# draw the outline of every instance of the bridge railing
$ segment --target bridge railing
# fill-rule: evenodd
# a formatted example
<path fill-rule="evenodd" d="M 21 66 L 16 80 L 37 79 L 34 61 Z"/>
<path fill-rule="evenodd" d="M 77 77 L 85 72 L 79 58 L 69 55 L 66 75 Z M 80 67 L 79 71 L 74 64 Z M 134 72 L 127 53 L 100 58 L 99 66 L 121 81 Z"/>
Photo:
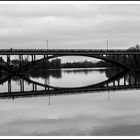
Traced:
<path fill-rule="evenodd" d="M 131 52 L 140 51 L 140 50 L 136 50 L 135 48 L 135 50 L 123 49 L 0 49 L 0 52 L 25 52 L 30 51 L 28 52 L 39 51 L 53 51 L 58 52 L 62 51 L 60 52 L 71 51 L 77 52 L 81 51 L 79 52 L 83 51 L 87 52 L 91 51 L 100 52 L 98 51 L 104 52 L 105 51 L 122 52 L 126 51 Z"/>

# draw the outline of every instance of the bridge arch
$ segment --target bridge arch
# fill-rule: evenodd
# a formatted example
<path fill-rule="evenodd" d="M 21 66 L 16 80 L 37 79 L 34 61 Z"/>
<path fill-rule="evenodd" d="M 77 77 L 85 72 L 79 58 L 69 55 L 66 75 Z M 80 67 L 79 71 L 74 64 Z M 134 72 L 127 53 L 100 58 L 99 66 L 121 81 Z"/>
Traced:
<path fill-rule="evenodd" d="M 48 56 L 47 58 L 48 60 L 51 59 L 59 57 L 70 56 L 81 56 L 95 58 L 102 60 L 103 60 L 110 63 L 120 67 L 124 69 L 129 70 L 129 67 L 114 60 L 109 59 L 102 55 L 93 55 L 79 54 L 80 55 L 76 54 L 69 54 L 65 55 L 64 54 L 60 55 L 56 55 Z"/>

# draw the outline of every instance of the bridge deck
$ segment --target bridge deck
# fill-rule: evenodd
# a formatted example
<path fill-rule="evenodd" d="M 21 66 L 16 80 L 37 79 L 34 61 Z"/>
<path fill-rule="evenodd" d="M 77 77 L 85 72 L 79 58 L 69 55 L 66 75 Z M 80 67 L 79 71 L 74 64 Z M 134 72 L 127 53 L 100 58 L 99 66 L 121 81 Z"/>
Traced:
<path fill-rule="evenodd" d="M 107 49 L 109 50 L 105 49 L 0 49 L 0 55 L 21 55 L 19 54 L 24 55 L 46 55 L 44 54 L 53 55 L 62 55 L 60 54 L 67 55 L 71 55 L 75 54 L 80 55 L 78 54 L 86 55 L 84 54 L 89 55 L 95 55 L 104 54 L 102 55 L 111 54 L 140 54 L 140 50 L 133 50 L 119 49 L 121 50 L 117 49 Z"/>

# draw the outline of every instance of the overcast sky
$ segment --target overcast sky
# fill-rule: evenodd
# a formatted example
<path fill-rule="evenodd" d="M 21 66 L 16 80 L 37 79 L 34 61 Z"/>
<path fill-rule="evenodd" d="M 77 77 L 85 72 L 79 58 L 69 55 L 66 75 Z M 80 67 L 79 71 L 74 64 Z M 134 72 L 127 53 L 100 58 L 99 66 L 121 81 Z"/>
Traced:
<path fill-rule="evenodd" d="M 118 5 L 114 4 L 104 4 L 100 5 L 94 4 L 60 4 L 15 4 L 0 4 L 0 48 L 46 48 L 46 40 L 49 40 L 49 48 L 53 49 L 55 48 L 60 49 L 65 48 L 67 49 L 72 48 L 76 49 L 81 48 L 90 48 L 97 49 L 106 48 L 106 40 L 109 40 L 109 48 L 127 48 L 136 44 L 140 44 L 140 4 L 133 5 L 121 4 Z"/>

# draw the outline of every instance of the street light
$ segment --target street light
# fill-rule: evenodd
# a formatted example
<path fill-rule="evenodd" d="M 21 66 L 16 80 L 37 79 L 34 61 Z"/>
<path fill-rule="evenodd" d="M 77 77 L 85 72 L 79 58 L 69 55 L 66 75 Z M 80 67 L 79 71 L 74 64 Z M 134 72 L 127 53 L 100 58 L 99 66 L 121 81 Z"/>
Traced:
<path fill-rule="evenodd" d="M 48 40 L 46 40 L 47 44 L 47 50 L 48 48 Z"/>
<path fill-rule="evenodd" d="M 107 51 L 108 49 L 108 39 L 107 41 Z"/>

